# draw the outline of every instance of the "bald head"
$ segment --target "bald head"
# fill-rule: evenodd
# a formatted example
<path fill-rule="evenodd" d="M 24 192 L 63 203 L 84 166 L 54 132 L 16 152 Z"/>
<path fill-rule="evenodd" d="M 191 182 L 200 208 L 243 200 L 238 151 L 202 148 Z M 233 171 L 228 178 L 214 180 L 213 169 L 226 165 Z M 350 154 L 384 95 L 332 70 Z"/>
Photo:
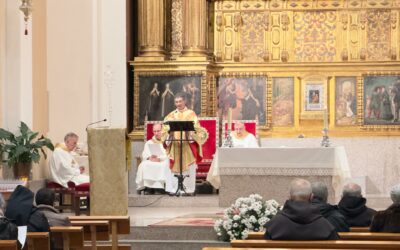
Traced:
<path fill-rule="evenodd" d="M 312 198 L 312 190 L 310 182 L 306 180 L 297 178 L 292 181 L 290 185 L 290 199 L 296 201 L 310 201 Z"/>
<path fill-rule="evenodd" d="M 235 122 L 235 126 L 234 127 L 235 131 L 237 134 L 237 135 L 241 136 L 245 130 L 245 126 L 244 123 L 237 121 L 239 122 Z"/>
<path fill-rule="evenodd" d="M 345 197 L 349 196 L 354 197 L 362 197 L 361 191 L 361 187 L 358 184 L 354 183 L 348 183 L 343 187 L 343 191 L 342 196 Z"/>
<path fill-rule="evenodd" d="M 398 185 L 393 186 L 390 192 L 391 200 L 392 198 L 393 203 L 396 203 L 400 204 L 400 184 L 396 184 Z"/>

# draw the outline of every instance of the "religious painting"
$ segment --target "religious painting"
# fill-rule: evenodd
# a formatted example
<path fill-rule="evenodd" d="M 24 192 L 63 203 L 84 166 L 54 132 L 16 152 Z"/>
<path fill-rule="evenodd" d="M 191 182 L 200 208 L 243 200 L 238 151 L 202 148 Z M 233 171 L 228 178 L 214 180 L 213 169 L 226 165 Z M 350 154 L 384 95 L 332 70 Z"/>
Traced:
<path fill-rule="evenodd" d="M 357 96 L 356 88 L 357 78 L 355 77 L 336 77 L 335 91 L 336 95 L 335 100 L 335 119 L 336 125 L 342 126 L 351 125 L 355 125 L 357 120 L 357 100 L 356 96 Z"/>
<path fill-rule="evenodd" d="M 260 125 L 266 125 L 266 76 L 240 77 L 223 76 L 218 78 L 217 83 L 218 116 L 225 120 L 228 120 L 228 112 L 230 108 L 232 111 L 232 120 L 257 120 Z"/>
<path fill-rule="evenodd" d="M 306 110 L 309 111 L 319 111 L 324 109 L 324 88 L 323 84 L 315 83 L 310 83 L 305 86 L 305 90 Z"/>
<path fill-rule="evenodd" d="M 272 124 L 275 126 L 292 126 L 294 122 L 294 79 L 291 77 L 274 77 L 272 80 Z"/>
<path fill-rule="evenodd" d="M 202 76 L 200 75 L 189 76 L 177 75 L 167 76 L 169 75 L 161 76 L 140 76 L 138 78 L 139 85 L 138 106 L 139 115 L 138 120 L 138 125 L 140 126 L 144 124 L 145 120 L 152 121 L 158 121 L 163 120 L 165 116 L 175 109 L 174 96 L 180 92 L 186 93 L 187 107 L 195 111 L 198 116 L 201 112 L 201 88 Z"/>
<path fill-rule="evenodd" d="M 400 103 L 400 76 L 364 76 L 363 90 L 364 118 L 364 125 L 399 125 L 400 123 L 399 119 Z"/>

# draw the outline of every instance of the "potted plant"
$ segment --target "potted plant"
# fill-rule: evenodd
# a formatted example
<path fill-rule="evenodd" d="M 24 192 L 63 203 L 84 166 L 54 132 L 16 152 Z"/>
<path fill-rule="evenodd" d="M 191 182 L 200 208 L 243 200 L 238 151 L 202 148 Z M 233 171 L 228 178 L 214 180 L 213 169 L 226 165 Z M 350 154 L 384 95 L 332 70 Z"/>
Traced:
<path fill-rule="evenodd" d="M 0 153 L 2 154 L 3 162 L 7 163 L 8 166 L 13 168 L 14 177 L 17 179 L 24 178 L 28 179 L 29 178 L 32 166 L 32 163 L 38 163 L 40 159 L 40 151 L 41 151 L 46 160 L 47 156 L 44 148 L 46 147 L 51 150 L 54 150 L 54 147 L 50 139 L 46 138 L 42 135 L 41 137 L 37 139 L 39 133 L 31 131 L 29 127 L 25 123 L 21 121 L 18 135 L 4 129 L 0 127 Z"/>

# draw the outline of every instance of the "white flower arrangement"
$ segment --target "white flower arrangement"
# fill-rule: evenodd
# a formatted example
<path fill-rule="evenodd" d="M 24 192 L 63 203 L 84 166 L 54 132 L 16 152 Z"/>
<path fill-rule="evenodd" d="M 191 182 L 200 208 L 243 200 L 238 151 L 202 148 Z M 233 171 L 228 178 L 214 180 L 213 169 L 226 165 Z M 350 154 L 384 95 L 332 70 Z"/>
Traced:
<path fill-rule="evenodd" d="M 243 197 L 239 198 L 228 208 L 224 210 L 224 218 L 216 221 L 214 225 L 214 229 L 221 240 L 228 241 L 238 239 L 246 239 L 250 231 L 258 232 L 259 231 L 264 231 L 264 226 L 281 208 L 279 204 L 274 200 L 269 200 L 264 202 L 262 197 L 257 194 L 253 194 L 245 198 Z"/>

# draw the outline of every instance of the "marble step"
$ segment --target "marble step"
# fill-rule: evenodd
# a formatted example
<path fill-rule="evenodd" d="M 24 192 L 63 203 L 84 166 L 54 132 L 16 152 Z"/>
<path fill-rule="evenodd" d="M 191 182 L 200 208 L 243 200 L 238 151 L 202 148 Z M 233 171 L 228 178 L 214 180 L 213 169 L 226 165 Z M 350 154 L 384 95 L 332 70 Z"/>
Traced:
<path fill-rule="evenodd" d="M 201 250 L 205 247 L 230 247 L 230 244 L 228 242 L 210 241 L 183 240 L 173 240 L 169 241 L 161 240 L 153 240 L 149 241 L 145 240 L 121 240 L 120 243 L 125 244 L 130 244 L 132 250 L 189 250 L 187 249 L 194 250 Z"/>
<path fill-rule="evenodd" d="M 128 206 L 131 207 L 218 207 L 219 200 L 218 195 L 203 195 L 189 196 L 173 197 L 166 195 L 146 195 L 130 194 L 128 197 Z"/>

